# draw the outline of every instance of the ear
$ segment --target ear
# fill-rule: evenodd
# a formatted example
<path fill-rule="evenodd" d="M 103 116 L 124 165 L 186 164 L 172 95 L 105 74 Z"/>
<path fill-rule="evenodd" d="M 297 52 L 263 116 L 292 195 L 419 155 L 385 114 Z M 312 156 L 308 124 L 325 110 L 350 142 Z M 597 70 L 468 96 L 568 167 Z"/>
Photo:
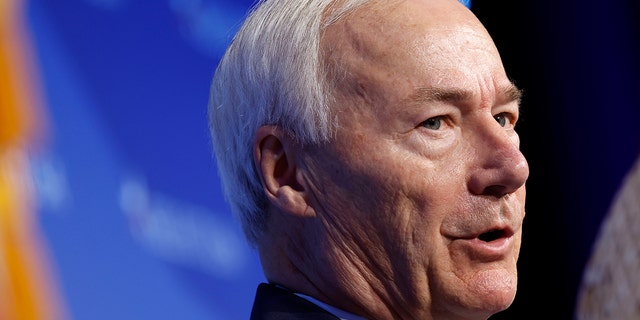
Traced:
<path fill-rule="evenodd" d="M 298 144 L 294 141 L 292 137 L 277 126 L 262 126 L 257 131 L 254 140 L 254 162 L 262 183 L 265 192 L 269 201 L 283 212 L 301 216 L 305 216 L 309 215 L 306 190 L 296 162 L 299 158 L 301 150 Z"/>

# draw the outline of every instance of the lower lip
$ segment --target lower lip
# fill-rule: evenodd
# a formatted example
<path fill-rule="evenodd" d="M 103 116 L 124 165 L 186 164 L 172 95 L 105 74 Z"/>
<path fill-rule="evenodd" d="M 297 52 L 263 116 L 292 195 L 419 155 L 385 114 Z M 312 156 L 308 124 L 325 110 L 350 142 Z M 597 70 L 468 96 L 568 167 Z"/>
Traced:
<path fill-rule="evenodd" d="M 457 239 L 452 242 L 452 244 L 467 252 L 472 257 L 475 259 L 485 261 L 492 261 L 504 259 L 506 257 L 513 251 L 513 237 L 503 237 L 489 242 L 483 241 L 477 238 L 471 239 Z"/>

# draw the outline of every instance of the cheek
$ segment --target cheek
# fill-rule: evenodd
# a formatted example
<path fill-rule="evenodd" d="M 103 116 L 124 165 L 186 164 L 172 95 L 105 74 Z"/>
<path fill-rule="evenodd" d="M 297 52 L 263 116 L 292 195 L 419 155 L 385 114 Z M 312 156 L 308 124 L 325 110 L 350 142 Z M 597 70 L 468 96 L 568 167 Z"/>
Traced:
<path fill-rule="evenodd" d="M 453 148 L 444 144 L 437 149 L 443 152 L 435 154 L 423 147 L 420 153 L 413 148 L 400 148 L 397 141 L 383 139 L 375 141 L 361 141 L 357 144 L 351 144 L 347 152 L 340 152 L 330 157 L 323 153 L 315 159 L 313 171 L 316 172 L 313 180 L 318 182 L 316 187 L 319 199 L 326 208 L 341 215 L 359 218 L 357 223 L 368 224 L 395 225 L 407 231 L 417 228 L 416 234 L 430 228 L 438 228 L 439 223 L 452 205 L 458 202 L 457 198 L 465 184 L 460 182 L 464 172 L 464 163 L 460 161 L 461 148 Z"/>
<path fill-rule="evenodd" d="M 526 214 L 526 209 L 525 205 L 526 201 L 526 188 L 523 186 L 521 189 L 516 192 L 516 195 L 519 201 L 521 208 L 522 216 L 524 217 Z"/>
<path fill-rule="evenodd" d="M 524 185 L 516 191 L 516 195 L 520 203 L 524 204 L 526 199 L 526 185 Z"/>
<path fill-rule="evenodd" d="M 511 139 L 515 146 L 516 145 L 518 148 L 520 145 L 520 140 L 519 136 L 516 131 L 511 131 L 510 136 Z"/>
<path fill-rule="evenodd" d="M 355 160 L 341 159 L 345 161 L 338 161 L 326 158 L 316 158 L 313 165 L 310 169 L 308 183 L 310 187 L 315 209 L 318 208 L 326 215 L 336 223 L 353 225 L 352 227 L 364 229 L 377 221 L 384 221 L 391 212 L 397 207 L 400 200 L 398 195 L 398 183 L 397 174 L 387 168 L 383 167 L 380 159 L 369 157 L 369 161 L 361 161 L 366 157 L 362 156 Z M 353 155 L 363 155 L 367 153 L 355 151 Z"/>
<path fill-rule="evenodd" d="M 403 201 L 397 201 L 402 211 L 401 218 L 405 224 L 405 230 L 410 230 L 414 245 L 429 248 L 433 246 L 433 242 L 441 238 L 440 233 L 441 226 L 450 216 L 459 211 L 459 206 L 465 203 L 461 199 L 461 188 L 465 187 L 460 181 L 460 169 L 456 167 L 450 167 L 444 162 L 430 162 L 428 167 L 418 165 L 414 166 L 415 170 L 405 172 L 402 187 L 402 197 L 398 197 Z"/>

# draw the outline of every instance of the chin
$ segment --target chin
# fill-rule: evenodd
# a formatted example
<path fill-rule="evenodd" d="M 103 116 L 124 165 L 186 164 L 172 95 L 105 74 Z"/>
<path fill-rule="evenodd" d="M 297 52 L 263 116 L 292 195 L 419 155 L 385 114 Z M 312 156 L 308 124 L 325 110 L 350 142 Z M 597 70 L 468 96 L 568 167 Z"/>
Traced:
<path fill-rule="evenodd" d="M 515 297 L 515 289 L 513 290 L 493 290 L 493 292 L 485 295 L 475 295 L 472 297 L 465 299 L 463 304 L 458 306 L 458 311 L 449 312 L 449 315 L 455 314 L 458 319 L 486 319 L 495 314 L 505 310 L 511 305 Z"/>
<path fill-rule="evenodd" d="M 516 291 L 515 290 L 508 292 L 498 292 L 495 294 L 486 298 L 490 299 L 484 301 L 484 305 L 482 309 L 492 314 L 505 310 L 513 303 L 515 296 Z"/>
<path fill-rule="evenodd" d="M 434 319 L 442 317 L 442 318 L 453 319 L 488 319 L 493 315 L 507 309 L 512 303 L 515 297 L 515 290 L 494 290 L 493 293 L 482 295 L 481 296 L 476 294 L 472 297 L 463 297 L 458 302 L 462 301 L 462 304 L 451 306 L 452 308 L 446 309 L 444 313 L 435 316 Z"/>
<path fill-rule="evenodd" d="M 508 308 L 514 301 L 517 289 L 517 272 L 503 269 L 496 270 L 488 270 L 480 272 L 474 276 L 475 280 L 470 283 L 470 292 L 473 298 L 468 301 L 475 301 L 475 303 L 472 302 L 470 307 L 479 311 L 485 311 L 492 314 L 502 311 Z"/>
<path fill-rule="evenodd" d="M 514 301 L 517 289 L 517 269 L 514 263 L 503 260 L 498 262 L 477 265 L 457 272 L 455 282 L 446 281 L 438 282 L 433 296 L 436 302 L 435 306 L 444 307 L 436 309 L 445 313 L 439 314 L 445 318 L 449 315 L 457 315 L 451 319 L 485 319 L 492 315 L 508 308 Z"/>

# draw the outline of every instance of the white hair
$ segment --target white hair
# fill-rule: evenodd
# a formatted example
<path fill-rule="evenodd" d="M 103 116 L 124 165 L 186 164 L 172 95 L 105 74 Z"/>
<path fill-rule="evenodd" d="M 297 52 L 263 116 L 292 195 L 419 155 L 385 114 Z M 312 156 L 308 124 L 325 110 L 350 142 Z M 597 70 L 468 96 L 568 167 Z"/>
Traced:
<path fill-rule="evenodd" d="M 214 152 L 226 199 L 240 222 L 248 242 L 255 246 L 265 228 L 268 202 L 253 161 L 253 139 L 258 128 L 264 125 L 277 125 L 294 136 L 300 144 L 321 143 L 329 140 L 334 133 L 336 125 L 329 106 L 331 101 L 331 80 L 322 60 L 320 45 L 322 31 L 328 26 L 370 0 L 305 0 L 262 0 L 254 6 L 218 65 L 211 86 L 209 105 L 209 124 Z"/>

